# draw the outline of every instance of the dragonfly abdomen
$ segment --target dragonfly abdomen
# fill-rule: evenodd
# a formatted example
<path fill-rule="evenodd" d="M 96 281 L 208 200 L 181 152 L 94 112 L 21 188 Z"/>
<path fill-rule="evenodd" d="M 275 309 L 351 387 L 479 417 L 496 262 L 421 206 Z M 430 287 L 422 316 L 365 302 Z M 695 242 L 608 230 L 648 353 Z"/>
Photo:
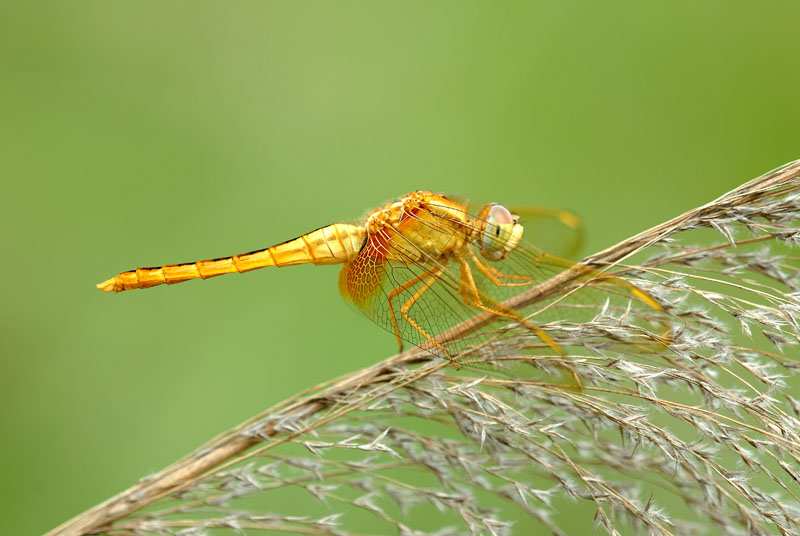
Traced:
<path fill-rule="evenodd" d="M 348 224 L 337 223 L 316 230 L 289 241 L 264 249 L 228 257 L 155 267 L 144 267 L 124 272 L 96 286 L 99 290 L 113 292 L 120 292 L 126 290 L 147 288 L 163 284 L 173 284 L 197 278 L 205 279 L 229 273 L 241 273 L 269 266 L 285 266 L 308 263 L 319 264 L 339 264 L 348 262 L 355 258 L 363 244 L 366 233 L 365 228 Z"/>

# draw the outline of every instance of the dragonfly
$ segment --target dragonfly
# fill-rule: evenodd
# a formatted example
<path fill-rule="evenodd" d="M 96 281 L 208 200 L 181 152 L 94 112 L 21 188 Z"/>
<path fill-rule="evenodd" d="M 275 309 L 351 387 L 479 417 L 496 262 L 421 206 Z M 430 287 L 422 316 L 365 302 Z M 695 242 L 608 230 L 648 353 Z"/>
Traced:
<path fill-rule="evenodd" d="M 342 264 L 338 282 L 340 293 L 345 300 L 370 319 L 394 334 L 401 352 L 405 341 L 456 363 L 460 351 L 457 341 L 444 342 L 438 336 L 458 323 L 482 312 L 517 323 L 525 328 L 556 354 L 565 355 L 562 346 L 540 325 L 517 309 L 503 303 L 509 298 L 576 264 L 546 252 L 523 239 L 525 228 L 517 212 L 527 214 L 534 220 L 551 220 L 572 234 L 569 244 L 576 244 L 581 228 L 580 219 L 571 212 L 545 208 L 511 209 L 494 202 L 474 209 L 466 201 L 429 191 L 414 191 L 373 211 L 358 223 L 334 223 L 279 244 L 247 253 L 205 260 L 125 271 L 97 285 L 101 291 L 119 292 L 249 271 L 272 266 L 280 267 L 303 264 Z M 644 291 L 622 279 L 595 275 L 588 268 L 583 272 L 601 281 L 608 293 L 626 295 L 656 311 L 661 309 L 660 303 Z"/>

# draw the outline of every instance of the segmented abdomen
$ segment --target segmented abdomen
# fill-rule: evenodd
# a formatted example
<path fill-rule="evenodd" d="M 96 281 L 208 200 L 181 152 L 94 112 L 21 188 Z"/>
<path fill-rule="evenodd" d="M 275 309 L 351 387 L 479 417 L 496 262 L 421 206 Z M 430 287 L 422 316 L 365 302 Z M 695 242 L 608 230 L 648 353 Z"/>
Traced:
<path fill-rule="evenodd" d="M 119 292 L 126 290 L 146 288 L 163 284 L 173 284 L 197 278 L 205 279 L 229 273 L 241 273 L 268 266 L 284 266 L 307 263 L 320 264 L 338 264 L 348 262 L 355 258 L 364 241 L 366 232 L 363 227 L 340 223 L 336 223 L 319 229 L 283 243 L 264 249 L 228 257 L 155 267 L 144 267 L 124 272 L 96 286 L 102 291 Z"/>

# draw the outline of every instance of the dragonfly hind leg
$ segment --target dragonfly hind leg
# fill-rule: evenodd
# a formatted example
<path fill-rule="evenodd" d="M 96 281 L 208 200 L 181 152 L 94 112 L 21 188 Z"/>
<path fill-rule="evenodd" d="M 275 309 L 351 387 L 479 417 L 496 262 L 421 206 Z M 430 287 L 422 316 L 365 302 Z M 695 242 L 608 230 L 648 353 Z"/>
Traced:
<path fill-rule="evenodd" d="M 439 349 L 448 359 L 453 360 L 448 351 L 416 322 L 409 316 L 408 311 L 439 278 L 444 271 L 444 267 L 440 266 L 430 272 L 416 276 L 394 288 L 387 296 L 387 301 L 390 312 L 390 317 L 395 335 L 402 352 L 403 345 L 395 313 L 395 309 L 392 302 L 400 293 L 422 283 L 422 286 L 401 306 L 400 311 L 403 318 L 430 343 Z"/>
<path fill-rule="evenodd" d="M 416 285 L 425 279 L 426 275 L 419 275 L 395 287 L 387 296 L 387 302 L 390 313 L 390 318 L 396 339 L 399 346 L 399 351 L 403 351 L 403 341 L 401 337 L 395 314 L 395 310 L 392 301 L 396 297 L 402 292 Z"/>
<path fill-rule="evenodd" d="M 444 346 L 428 333 L 415 321 L 410 317 L 409 312 L 411 308 L 431 287 L 441 276 L 445 269 L 445 266 L 438 266 L 426 274 L 418 276 L 398 287 L 389 294 L 389 302 L 391 306 L 391 299 L 401 292 L 413 286 L 418 283 L 422 284 L 407 301 L 401 307 L 400 312 L 405 321 L 417 331 L 431 344 L 441 351 L 446 358 L 455 364 L 455 360 L 450 354 Z M 396 321 L 393 316 L 393 322 L 397 330 Z M 394 311 L 391 307 L 392 315 L 394 315 Z M 399 330 L 397 334 L 399 337 Z"/>

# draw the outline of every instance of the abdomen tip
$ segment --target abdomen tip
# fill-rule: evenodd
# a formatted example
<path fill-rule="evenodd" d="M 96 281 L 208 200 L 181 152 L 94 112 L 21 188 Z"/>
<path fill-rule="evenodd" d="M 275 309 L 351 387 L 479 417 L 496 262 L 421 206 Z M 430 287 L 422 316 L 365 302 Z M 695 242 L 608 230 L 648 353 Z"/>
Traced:
<path fill-rule="evenodd" d="M 116 283 L 114 278 L 112 278 L 96 285 L 99 290 L 107 292 L 119 292 L 121 289 L 117 287 Z"/>

